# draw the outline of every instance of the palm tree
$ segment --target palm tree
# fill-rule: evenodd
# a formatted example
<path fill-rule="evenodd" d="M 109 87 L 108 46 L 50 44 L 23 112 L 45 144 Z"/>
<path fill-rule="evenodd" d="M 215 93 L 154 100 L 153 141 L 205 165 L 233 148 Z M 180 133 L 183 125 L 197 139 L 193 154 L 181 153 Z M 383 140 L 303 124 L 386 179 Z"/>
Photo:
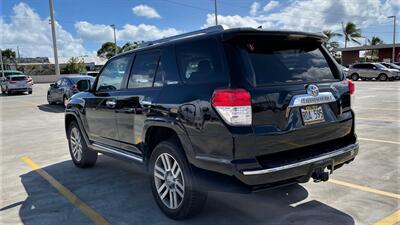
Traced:
<path fill-rule="evenodd" d="M 370 41 L 369 39 L 368 41 L 371 46 L 376 45 L 383 44 L 383 42 L 379 37 L 375 36 L 373 36 Z M 378 51 L 380 50 L 371 50 L 371 59 L 379 57 L 378 56 Z"/>
<path fill-rule="evenodd" d="M 343 26 L 343 32 L 345 39 L 345 49 L 347 46 L 347 42 L 351 41 L 359 44 L 361 43 L 356 39 L 362 37 L 361 33 L 361 29 L 357 28 L 357 26 L 352 22 L 347 22 L 345 26 Z"/>
<path fill-rule="evenodd" d="M 335 31 L 329 30 L 324 30 L 323 33 L 327 38 L 324 43 L 325 47 L 327 48 L 329 52 L 334 53 L 334 51 L 333 50 L 339 47 L 339 43 L 336 41 L 331 41 L 332 38 L 342 36 L 342 34 L 334 32 Z"/>

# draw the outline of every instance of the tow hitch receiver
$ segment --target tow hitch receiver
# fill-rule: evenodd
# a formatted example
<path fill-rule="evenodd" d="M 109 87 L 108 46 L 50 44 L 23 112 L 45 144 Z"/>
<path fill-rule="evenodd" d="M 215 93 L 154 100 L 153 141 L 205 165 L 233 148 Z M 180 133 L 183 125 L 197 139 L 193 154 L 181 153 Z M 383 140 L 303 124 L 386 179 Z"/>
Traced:
<path fill-rule="evenodd" d="M 316 182 L 324 181 L 328 181 L 329 177 L 329 174 L 333 172 L 332 169 L 333 167 L 331 162 L 324 162 L 315 167 L 315 168 L 312 174 L 313 181 Z"/>

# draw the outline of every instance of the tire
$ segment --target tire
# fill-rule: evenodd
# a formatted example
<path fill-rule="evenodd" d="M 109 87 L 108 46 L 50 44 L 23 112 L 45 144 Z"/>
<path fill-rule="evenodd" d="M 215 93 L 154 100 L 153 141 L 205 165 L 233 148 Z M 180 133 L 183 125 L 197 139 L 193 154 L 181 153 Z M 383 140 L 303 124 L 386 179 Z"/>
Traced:
<path fill-rule="evenodd" d="M 184 154 L 181 145 L 175 140 L 168 140 L 157 145 L 151 155 L 149 163 L 150 180 L 153 196 L 156 202 L 163 213 L 174 220 L 180 220 L 189 218 L 194 216 L 202 210 L 207 198 L 207 193 L 195 188 L 198 187 L 193 171 Z M 166 163 L 168 159 L 169 164 Z M 156 169 L 156 164 L 158 169 Z"/>
<path fill-rule="evenodd" d="M 6 89 L 6 93 L 7 95 L 11 95 L 12 93 L 12 91 L 7 88 Z"/>
<path fill-rule="evenodd" d="M 357 73 L 353 73 L 351 76 L 351 78 L 353 81 L 357 81 L 359 79 L 359 75 Z"/>
<path fill-rule="evenodd" d="M 388 76 L 385 74 L 380 74 L 377 79 L 380 81 L 384 81 L 388 80 Z"/>
<path fill-rule="evenodd" d="M 84 168 L 90 167 L 94 166 L 97 160 L 97 152 L 96 152 L 92 150 L 88 147 L 76 122 L 77 121 L 72 121 L 68 128 L 68 135 L 69 151 L 73 162 L 77 167 Z"/>
<path fill-rule="evenodd" d="M 27 94 L 32 94 L 34 92 L 31 90 L 27 92 L 29 93 Z"/>

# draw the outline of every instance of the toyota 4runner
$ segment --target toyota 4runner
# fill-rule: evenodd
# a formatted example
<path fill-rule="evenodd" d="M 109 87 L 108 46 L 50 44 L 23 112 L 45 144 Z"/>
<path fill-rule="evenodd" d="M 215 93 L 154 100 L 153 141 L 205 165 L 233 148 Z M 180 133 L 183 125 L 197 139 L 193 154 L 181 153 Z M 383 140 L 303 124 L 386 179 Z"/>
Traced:
<path fill-rule="evenodd" d="M 145 43 L 138 48 L 111 58 L 97 76 L 93 84 L 86 80 L 78 82 L 77 87 L 81 91 L 71 97 L 66 108 L 65 125 L 71 157 L 77 167 L 90 167 L 94 165 L 99 153 L 138 163 L 148 172 L 153 195 L 160 209 L 168 216 L 174 219 L 183 219 L 196 214 L 203 207 L 209 190 L 248 191 L 262 190 L 288 184 L 306 182 L 311 178 L 315 181 L 327 181 L 330 173 L 354 159 L 358 152 L 358 145 L 354 127 L 354 113 L 351 108 L 351 96 L 354 91 L 354 84 L 345 78 L 338 65 L 322 45 L 325 39 L 324 35 L 304 32 L 276 31 L 248 28 L 223 29 L 220 25 L 202 30 Z"/>

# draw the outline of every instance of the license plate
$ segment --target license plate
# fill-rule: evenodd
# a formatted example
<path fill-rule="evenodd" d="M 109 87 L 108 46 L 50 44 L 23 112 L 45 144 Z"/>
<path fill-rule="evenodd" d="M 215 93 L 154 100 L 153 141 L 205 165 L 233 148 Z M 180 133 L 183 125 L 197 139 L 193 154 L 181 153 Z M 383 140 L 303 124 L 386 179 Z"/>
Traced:
<path fill-rule="evenodd" d="M 307 106 L 303 108 L 301 108 L 301 112 L 304 124 L 306 125 L 318 123 L 323 122 L 325 121 L 323 111 L 321 106 L 316 105 L 314 106 Z"/>

